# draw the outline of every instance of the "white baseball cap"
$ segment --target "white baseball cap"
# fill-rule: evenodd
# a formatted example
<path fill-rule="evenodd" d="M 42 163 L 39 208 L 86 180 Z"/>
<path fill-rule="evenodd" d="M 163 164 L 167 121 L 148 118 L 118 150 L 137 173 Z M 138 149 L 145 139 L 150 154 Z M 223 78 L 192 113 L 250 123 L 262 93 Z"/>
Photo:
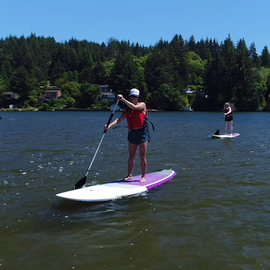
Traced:
<path fill-rule="evenodd" d="M 138 89 L 134 88 L 130 90 L 129 96 L 134 96 L 139 97 L 140 95 L 140 91 Z"/>

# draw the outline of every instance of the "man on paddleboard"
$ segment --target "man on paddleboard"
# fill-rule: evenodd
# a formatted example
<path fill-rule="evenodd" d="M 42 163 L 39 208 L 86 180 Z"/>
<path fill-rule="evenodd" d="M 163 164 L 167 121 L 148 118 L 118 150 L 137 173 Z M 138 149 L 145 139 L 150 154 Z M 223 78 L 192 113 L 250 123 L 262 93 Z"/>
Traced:
<path fill-rule="evenodd" d="M 230 123 L 231 136 L 233 133 L 233 119 L 232 110 L 229 103 L 227 101 L 224 105 L 224 109 L 225 123 L 225 133 L 224 133 L 226 136 L 227 128 L 228 123 Z"/>
<path fill-rule="evenodd" d="M 117 95 L 117 98 L 125 103 L 128 107 L 122 114 L 122 115 L 107 126 L 103 129 L 107 130 L 112 127 L 117 125 L 123 121 L 126 117 L 128 123 L 129 131 L 128 135 L 129 147 L 128 172 L 128 176 L 122 179 L 127 180 L 132 179 L 132 173 L 135 161 L 135 157 L 136 151 L 139 145 L 140 157 L 141 163 L 142 177 L 140 181 L 142 183 L 146 181 L 145 177 L 147 166 L 146 154 L 148 143 L 150 141 L 150 137 L 146 118 L 148 114 L 146 104 L 143 102 L 139 102 L 140 92 L 138 89 L 134 88 L 130 90 L 129 97 L 130 101 L 126 100 L 121 94 Z"/>

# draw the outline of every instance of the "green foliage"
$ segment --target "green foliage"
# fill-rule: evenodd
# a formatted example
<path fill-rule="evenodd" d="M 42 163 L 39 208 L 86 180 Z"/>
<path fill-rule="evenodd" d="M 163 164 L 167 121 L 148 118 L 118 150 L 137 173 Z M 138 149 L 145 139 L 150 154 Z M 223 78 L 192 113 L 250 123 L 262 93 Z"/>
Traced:
<path fill-rule="evenodd" d="M 270 68 L 270 57 L 269 52 L 267 46 L 265 46 L 262 52 L 261 61 L 261 65 L 264 67 Z"/>
<path fill-rule="evenodd" d="M 66 104 L 67 108 L 71 108 L 74 107 L 74 106 L 76 102 L 76 100 L 75 99 L 71 97 L 67 97 L 66 100 Z"/>
<path fill-rule="evenodd" d="M 81 85 L 81 96 L 80 105 L 83 109 L 84 108 L 90 107 L 91 104 L 93 104 L 97 103 L 99 97 L 100 91 L 101 91 L 99 86 L 98 85 L 94 85 L 87 83 Z"/>
<path fill-rule="evenodd" d="M 103 99 L 105 100 L 102 100 L 101 105 L 101 109 L 109 109 L 110 107 L 110 105 L 107 99 Z"/>
<path fill-rule="evenodd" d="M 207 63 L 207 61 L 206 60 L 202 60 L 200 56 L 194 52 L 192 51 L 191 51 L 187 53 L 187 58 L 188 58 L 187 62 L 189 73 L 189 83 L 196 85 L 203 85 L 203 79 Z"/>
<path fill-rule="evenodd" d="M 0 94 L 4 92 L 5 91 L 7 86 L 6 85 L 3 78 L 1 76 L 0 78 Z"/>
<path fill-rule="evenodd" d="M 189 80 L 188 57 L 188 49 L 181 35 L 177 36 L 176 34 L 170 44 L 171 56 L 171 60 L 173 68 L 172 72 L 174 80 L 173 81 L 173 85 L 182 89 L 184 89 L 187 84 L 189 84 Z"/>
<path fill-rule="evenodd" d="M 54 109 L 61 109 L 66 106 L 67 102 L 68 104 L 67 100 L 66 100 L 62 98 L 58 98 L 60 99 L 53 100 L 51 104 L 50 105 L 51 108 Z M 74 100 L 74 104 L 75 104 L 75 100 L 73 99 Z M 68 100 L 70 98 L 69 96 Z"/>
<path fill-rule="evenodd" d="M 71 97 L 75 99 L 75 100 L 80 98 L 81 94 L 80 89 L 80 84 L 79 84 L 75 82 L 68 82 L 64 84 L 61 89 L 64 91 L 62 92 L 66 91 L 69 95 Z"/>
<path fill-rule="evenodd" d="M 31 83 L 31 78 L 28 72 L 24 66 L 21 66 L 17 69 L 16 69 L 11 77 L 9 84 L 10 90 L 19 94 L 20 95 L 22 100 L 24 101 L 28 95 L 30 89 L 31 91 L 33 86 Z"/>
<path fill-rule="evenodd" d="M 147 86 L 150 93 L 150 94 L 154 92 L 164 83 L 171 84 L 173 81 L 172 71 L 173 71 L 171 62 L 169 61 L 170 57 L 170 49 L 168 44 L 163 42 L 164 41 L 160 41 L 157 46 L 151 54 L 150 54 L 146 60 L 145 65 L 145 82 Z"/>
<path fill-rule="evenodd" d="M 110 84 L 115 91 L 116 91 L 123 94 L 123 95 L 127 95 L 129 90 L 134 87 L 139 89 L 139 71 L 138 64 L 135 62 L 130 53 L 126 53 L 124 54 L 120 54 L 116 57 L 116 61 L 112 71 L 112 77 L 113 79 Z"/>
<path fill-rule="evenodd" d="M 60 78 L 54 81 L 56 82 L 54 83 L 55 85 L 56 86 L 62 89 L 64 84 L 68 81 L 65 80 L 65 78 Z"/>
<path fill-rule="evenodd" d="M 27 102 L 28 102 L 31 107 L 36 107 L 38 104 L 38 100 L 36 96 L 35 95 L 33 96 L 31 95 L 28 97 L 29 101 L 30 102 L 26 101 Z"/>
<path fill-rule="evenodd" d="M 72 39 L 63 43 L 56 42 L 54 38 L 37 37 L 34 33 L 27 37 L 17 37 L 11 36 L 0 41 L 0 107 L 8 107 L 10 101 L 5 97 L 4 92 L 14 92 L 20 95 L 18 100 L 11 100 L 26 108 L 38 108 L 42 110 L 49 110 L 53 108 L 71 107 L 86 108 L 108 108 L 106 101 L 99 102 L 100 89 L 97 85 L 108 84 L 115 93 L 121 93 L 127 97 L 128 92 L 133 86 L 141 90 L 141 99 L 145 101 L 149 107 L 165 110 L 180 110 L 187 105 L 192 105 L 195 110 L 221 110 L 225 101 L 232 101 L 238 110 L 250 110 L 254 111 L 269 110 L 270 78 L 270 55 L 266 45 L 260 56 L 256 53 L 256 48 L 253 42 L 248 49 L 243 38 L 235 45 L 229 36 L 220 44 L 215 40 L 208 39 L 196 42 L 193 35 L 186 42 L 181 35 L 175 35 L 170 42 L 161 39 L 155 46 L 146 47 L 111 38 L 105 43 L 100 44 Z M 38 103 L 38 98 L 44 95 L 43 91 L 52 85 L 61 88 L 62 95 L 59 100 L 49 101 L 42 104 Z M 182 91 L 188 86 L 197 92 L 197 95 L 187 95 Z M 38 87 L 44 85 L 44 90 Z"/>
<path fill-rule="evenodd" d="M 96 110 L 100 110 L 101 108 L 101 103 L 93 103 L 95 104 L 91 104 L 90 108 Z"/>
<path fill-rule="evenodd" d="M 186 96 L 183 96 L 179 90 L 167 84 L 162 84 L 158 90 L 151 94 L 150 103 L 151 108 L 156 108 L 167 111 L 176 111 L 183 110 L 185 106 L 189 105 L 188 104 L 188 100 Z"/>
<path fill-rule="evenodd" d="M 51 110 L 51 107 L 48 105 L 50 104 L 44 103 L 42 105 L 38 107 L 38 110 L 41 111 L 47 111 Z"/>

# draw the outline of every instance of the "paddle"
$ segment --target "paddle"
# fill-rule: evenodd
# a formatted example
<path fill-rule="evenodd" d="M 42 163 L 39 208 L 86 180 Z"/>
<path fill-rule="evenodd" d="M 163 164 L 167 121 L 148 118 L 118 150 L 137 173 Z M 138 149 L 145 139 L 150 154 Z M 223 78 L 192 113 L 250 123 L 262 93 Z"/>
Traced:
<path fill-rule="evenodd" d="M 98 152 L 104 137 L 107 131 L 108 130 L 104 130 L 102 137 L 98 146 L 95 153 L 93 158 L 90 164 L 84 177 L 78 181 L 75 185 L 75 189 L 77 189 L 81 188 L 85 185 L 86 181 L 86 178 L 91 168 L 96 156 Z M 113 112 L 111 114 L 109 120 L 108 118 L 107 126 L 109 125 L 111 121 L 117 106 L 119 101 L 119 99 L 118 99 L 114 108 Z"/>
<path fill-rule="evenodd" d="M 215 132 L 215 135 L 219 135 L 219 130 L 223 121 L 224 117 L 225 116 L 223 116 L 221 121 L 219 129 Z"/>

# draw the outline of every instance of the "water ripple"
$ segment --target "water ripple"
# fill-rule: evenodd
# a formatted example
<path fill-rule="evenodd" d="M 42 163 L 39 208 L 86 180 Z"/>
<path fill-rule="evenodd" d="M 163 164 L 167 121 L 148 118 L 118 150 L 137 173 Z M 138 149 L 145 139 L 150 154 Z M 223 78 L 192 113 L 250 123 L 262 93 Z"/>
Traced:
<path fill-rule="evenodd" d="M 175 269 L 270 269 L 269 254 L 270 192 L 268 175 L 270 154 L 268 137 L 259 134 L 268 134 L 270 124 L 269 113 L 235 113 L 234 129 L 242 135 L 233 140 L 213 140 L 209 137 L 219 126 L 220 113 L 153 113 L 148 115 L 155 124 L 156 130 L 151 133 L 152 140 L 148 148 L 148 172 L 168 168 L 176 170 L 177 175 L 167 183 L 139 196 L 103 203 L 83 203 L 61 200 L 55 196 L 56 193 L 72 189 L 75 183 L 84 176 L 98 145 L 109 113 L 83 112 L 62 113 L 38 112 L 32 113 L 2 112 L 0 140 L 0 207 L 1 215 L 0 228 L 1 244 L 0 267 L 8 269 Z M 87 178 L 87 184 L 100 184 L 123 177 L 127 169 L 127 130 L 116 129 L 108 132 L 89 174 Z M 133 174 L 140 174 L 140 161 L 137 155 Z"/>

